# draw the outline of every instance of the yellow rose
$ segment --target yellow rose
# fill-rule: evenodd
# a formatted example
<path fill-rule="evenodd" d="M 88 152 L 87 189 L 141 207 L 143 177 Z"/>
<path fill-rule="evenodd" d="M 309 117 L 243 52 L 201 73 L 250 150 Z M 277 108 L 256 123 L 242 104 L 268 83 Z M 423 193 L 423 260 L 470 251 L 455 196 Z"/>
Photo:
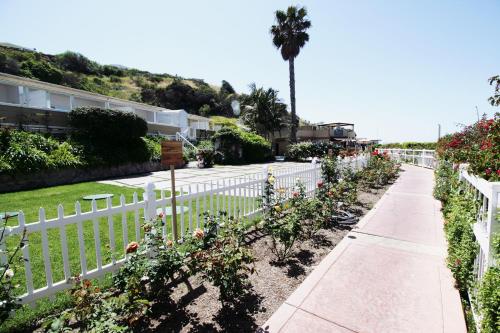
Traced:
<path fill-rule="evenodd" d="M 200 240 L 204 237 L 204 231 L 198 228 L 193 232 L 193 237 L 194 237 Z"/>

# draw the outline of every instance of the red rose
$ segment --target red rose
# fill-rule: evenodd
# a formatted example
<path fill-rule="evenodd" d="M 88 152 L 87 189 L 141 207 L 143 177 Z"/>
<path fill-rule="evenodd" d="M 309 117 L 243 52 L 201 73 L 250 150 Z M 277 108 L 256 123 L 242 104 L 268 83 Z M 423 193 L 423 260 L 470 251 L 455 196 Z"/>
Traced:
<path fill-rule="evenodd" d="M 295 199 L 296 198 L 299 196 L 299 193 L 295 191 L 295 192 L 292 193 L 292 195 Z"/>
<path fill-rule="evenodd" d="M 492 169 L 491 168 L 487 168 L 485 171 L 486 175 L 488 175 L 488 176 L 492 173 Z"/>
<path fill-rule="evenodd" d="M 139 244 L 137 242 L 133 241 L 134 242 L 129 243 L 126 248 L 126 253 L 132 253 L 136 252 L 139 246 Z"/>
<path fill-rule="evenodd" d="M 499 175 L 500 177 L 500 169 L 499 169 L 496 171 L 497 175 Z"/>
<path fill-rule="evenodd" d="M 492 145 L 491 141 L 487 140 L 486 140 L 484 141 L 483 141 L 481 146 L 480 148 L 481 150 L 485 150 L 491 148 L 492 146 Z"/>
<path fill-rule="evenodd" d="M 324 187 L 323 186 L 323 181 L 319 181 L 317 184 L 318 188 Z"/>

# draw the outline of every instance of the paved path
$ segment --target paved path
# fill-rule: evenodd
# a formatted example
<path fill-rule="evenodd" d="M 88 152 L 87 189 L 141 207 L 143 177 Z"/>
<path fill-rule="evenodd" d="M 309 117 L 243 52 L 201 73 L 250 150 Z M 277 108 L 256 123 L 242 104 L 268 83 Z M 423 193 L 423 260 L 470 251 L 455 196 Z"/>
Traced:
<path fill-rule="evenodd" d="M 396 333 L 409 332 L 431 333 L 436 332 L 465 333 L 466 329 L 458 292 L 453 286 L 455 282 L 445 264 L 446 248 L 442 226 L 441 204 L 432 197 L 433 175 L 431 170 L 412 166 L 404 166 L 404 171 L 396 182 L 357 226 L 318 266 L 272 316 L 263 327 L 267 332 L 392 332 Z"/>
<path fill-rule="evenodd" d="M 305 163 L 287 162 L 273 162 L 266 164 L 255 164 L 236 166 L 216 166 L 212 168 L 205 169 L 191 168 L 178 169 L 175 173 L 176 183 L 176 187 L 187 186 L 194 184 L 200 184 L 214 182 L 222 179 L 237 178 L 245 175 L 262 173 L 266 166 L 272 166 L 274 170 L 279 170 L 288 168 L 303 167 Z M 147 182 L 153 182 L 157 189 L 165 189 L 170 188 L 170 170 L 147 173 L 149 174 L 131 176 L 102 181 L 100 183 L 132 187 L 144 187 Z"/>

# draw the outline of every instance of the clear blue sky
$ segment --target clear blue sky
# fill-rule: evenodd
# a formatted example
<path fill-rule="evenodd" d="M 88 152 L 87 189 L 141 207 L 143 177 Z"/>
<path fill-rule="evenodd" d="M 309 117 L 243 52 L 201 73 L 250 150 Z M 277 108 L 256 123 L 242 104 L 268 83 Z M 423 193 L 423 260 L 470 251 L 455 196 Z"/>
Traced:
<path fill-rule="evenodd" d="M 489 106 L 487 100 L 493 89 L 487 83 L 488 77 L 500 73 L 500 29 L 498 22 L 500 15 L 500 2 L 492 0 L 465 1 L 457 0 L 401 0 L 345 1 L 304 1 L 300 4 L 307 7 L 313 26 L 310 30 L 310 41 L 301 52 L 296 62 L 297 109 L 299 116 L 314 122 L 342 121 L 355 123 L 358 137 L 380 138 L 385 141 L 434 140 L 437 135 L 437 124 L 442 123 L 444 133 L 454 131 L 458 123 L 470 123 L 476 119 L 476 105 L 481 113 L 492 114 L 500 109 Z M 213 85 L 227 79 L 239 92 L 246 92 L 250 83 L 278 89 L 282 98 L 289 102 L 288 66 L 274 48 L 268 31 L 273 22 L 273 12 L 296 3 L 287 1 L 187 1 L 89 1 L 31 1 L 0 0 L 0 41 L 15 43 L 49 53 L 58 53 L 68 50 L 77 51 L 103 64 L 120 64 L 154 72 L 162 72 L 203 79 Z"/>

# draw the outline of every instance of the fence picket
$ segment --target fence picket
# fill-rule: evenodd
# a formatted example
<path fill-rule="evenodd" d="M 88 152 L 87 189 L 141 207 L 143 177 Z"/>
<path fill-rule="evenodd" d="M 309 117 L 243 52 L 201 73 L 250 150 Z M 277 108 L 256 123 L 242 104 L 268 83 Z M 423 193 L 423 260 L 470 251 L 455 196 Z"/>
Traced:
<path fill-rule="evenodd" d="M 61 245 L 61 249 L 63 261 L 63 268 L 64 272 L 65 280 L 67 280 L 71 277 L 71 273 L 70 269 L 69 260 L 68 248 L 67 243 L 66 226 L 62 224 L 62 222 L 64 218 L 64 209 L 62 205 L 63 204 L 59 204 L 57 209 L 58 215 L 58 220 L 59 220 L 61 224 L 59 228 L 60 234 Z"/>
<path fill-rule="evenodd" d="M 191 185 L 190 183 L 188 194 L 189 192 L 188 207 L 188 213 L 189 227 L 189 231 L 191 234 L 193 230 L 193 226 L 192 209 L 192 197 L 191 199 L 192 191 Z"/>
<path fill-rule="evenodd" d="M 102 268 L 101 245 L 100 242 L 99 221 L 95 217 L 92 221 L 93 223 L 94 239 L 95 247 L 96 259 L 97 269 L 99 270 L 103 269 Z M 97 211 L 97 207 L 96 200 L 92 200 L 91 205 L 91 211 L 94 213 L 98 212 Z"/>
<path fill-rule="evenodd" d="M 199 199 L 200 197 L 199 192 L 200 194 L 199 188 L 199 184 L 196 184 L 196 191 L 197 195 L 196 198 L 196 227 L 199 228 L 200 228 L 200 201 Z"/>
<path fill-rule="evenodd" d="M 128 238 L 128 226 L 126 212 L 124 209 L 125 205 L 125 200 L 124 196 L 120 196 L 120 205 L 122 209 L 121 217 L 122 227 L 123 245 L 124 249 L 126 248 L 129 243 Z M 145 217 L 147 216 L 146 214 Z"/>
<path fill-rule="evenodd" d="M 136 237 L 136 241 L 140 241 L 141 237 L 141 231 L 139 219 L 139 214 L 138 209 L 134 209 L 133 211 L 134 215 L 134 221 Z M 137 205 L 137 194 L 135 191 L 133 194 L 133 201 L 134 207 L 136 203 Z M 125 197 L 124 200 L 125 202 Z"/>
<path fill-rule="evenodd" d="M 34 291 L 33 278 L 32 274 L 30 257 L 29 246 L 29 238 L 28 240 L 29 235 L 27 233 L 26 237 L 26 241 L 22 247 L 22 254 L 24 263 L 26 282 L 27 295 L 32 296 Z M 25 225 L 25 219 L 23 211 L 19 211 L 18 220 L 20 228 L 24 233 Z"/>
<path fill-rule="evenodd" d="M 109 215 L 107 220 L 108 220 L 109 241 L 109 243 L 111 255 L 112 265 L 116 264 L 116 258 L 115 254 L 116 250 L 115 240 L 114 233 L 114 225 L 113 216 Z M 107 209 L 111 208 L 112 206 L 112 202 L 110 197 L 106 199 L 106 205 Z"/>
<path fill-rule="evenodd" d="M 181 238 L 184 238 L 185 233 L 184 216 L 184 189 L 181 185 L 180 190 L 180 194 L 178 198 L 180 203 L 180 211 L 181 212 L 177 212 L 178 215 L 180 213 L 180 222 L 181 234 Z"/>
<path fill-rule="evenodd" d="M 77 230 L 79 246 L 80 261 L 81 271 L 81 275 L 86 278 L 87 272 L 87 266 L 85 250 L 84 236 L 83 229 L 83 223 L 82 219 L 78 219 L 77 226 Z M 81 216 L 81 206 L 78 200 L 75 204 L 75 214 L 77 217 Z"/>
<path fill-rule="evenodd" d="M 53 284 L 53 279 L 51 265 L 49 249 L 48 243 L 47 228 L 44 208 L 39 208 L 39 220 L 41 225 L 41 229 L 42 251 L 47 285 L 50 288 Z"/>

